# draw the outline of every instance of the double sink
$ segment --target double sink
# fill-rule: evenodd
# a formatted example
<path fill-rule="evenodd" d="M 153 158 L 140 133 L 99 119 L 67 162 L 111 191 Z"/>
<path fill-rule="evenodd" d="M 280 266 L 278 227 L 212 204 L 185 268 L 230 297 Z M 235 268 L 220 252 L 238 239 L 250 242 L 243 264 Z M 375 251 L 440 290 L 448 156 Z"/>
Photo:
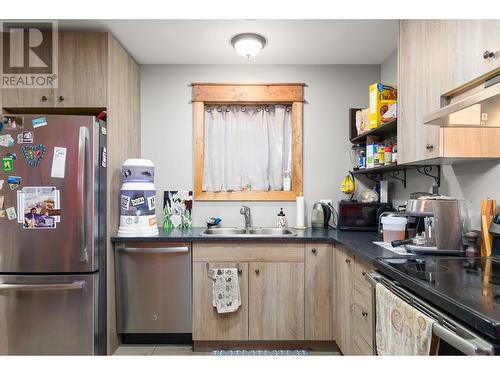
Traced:
<path fill-rule="evenodd" d="M 288 237 L 297 235 L 294 231 L 288 228 L 257 227 L 252 227 L 248 228 L 208 228 L 201 232 L 200 235 L 205 236 L 212 236 L 216 237 L 220 236 L 233 237 Z"/>

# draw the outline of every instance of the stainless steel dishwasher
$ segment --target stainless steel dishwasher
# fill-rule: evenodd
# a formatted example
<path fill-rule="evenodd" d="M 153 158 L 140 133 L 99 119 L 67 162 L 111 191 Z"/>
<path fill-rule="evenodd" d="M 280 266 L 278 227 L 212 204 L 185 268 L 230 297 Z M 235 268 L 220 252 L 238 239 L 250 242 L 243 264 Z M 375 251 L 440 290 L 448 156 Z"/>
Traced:
<path fill-rule="evenodd" d="M 149 334 L 170 335 L 175 342 L 175 337 L 190 337 L 192 332 L 191 249 L 190 244 L 182 243 L 125 243 L 116 245 L 115 252 L 116 285 L 117 319 L 117 332 L 122 335 L 141 334 L 143 338 Z"/>

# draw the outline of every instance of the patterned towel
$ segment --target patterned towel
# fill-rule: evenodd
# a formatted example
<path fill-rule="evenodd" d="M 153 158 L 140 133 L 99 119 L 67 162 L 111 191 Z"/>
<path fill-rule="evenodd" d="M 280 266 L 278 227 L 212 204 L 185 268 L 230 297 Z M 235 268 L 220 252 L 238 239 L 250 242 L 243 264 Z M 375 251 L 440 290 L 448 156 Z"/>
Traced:
<path fill-rule="evenodd" d="M 429 355 L 431 346 L 432 336 L 432 327 L 434 320 L 421 313 L 413 307 L 392 293 L 379 282 L 376 286 L 376 345 L 378 355 Z"/>
<path fill-rule="evenodd" d="M 217 308 L 217 313 L 228 313 L 237 311 L 241 303 L 241 299 L 238 278 L 238 270 L 235 268 L 223 268 L 219 269 L 212 269 L 211 274 L 213 281 L 213 297 L 212 302 L 213 306 Z"/>

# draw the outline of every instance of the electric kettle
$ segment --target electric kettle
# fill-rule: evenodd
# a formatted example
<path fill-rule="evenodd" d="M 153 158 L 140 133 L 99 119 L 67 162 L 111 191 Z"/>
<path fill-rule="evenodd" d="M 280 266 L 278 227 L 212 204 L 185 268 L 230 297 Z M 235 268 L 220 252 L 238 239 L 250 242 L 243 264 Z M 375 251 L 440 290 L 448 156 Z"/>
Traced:
<path fill-rule="evenodd" d="M 332 214 L 331 208 L 328 204 L 320 202 L 315 202 L 312 209 L 311 220 L 311 224 L 312 228 L 321 229 L 328 228 L 330 219 Z"/>

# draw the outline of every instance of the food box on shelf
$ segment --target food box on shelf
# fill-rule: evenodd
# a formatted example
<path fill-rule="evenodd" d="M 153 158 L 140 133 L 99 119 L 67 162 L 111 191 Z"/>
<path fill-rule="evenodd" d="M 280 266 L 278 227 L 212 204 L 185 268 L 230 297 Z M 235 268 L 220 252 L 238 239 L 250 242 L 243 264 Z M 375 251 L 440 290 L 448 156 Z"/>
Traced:
<path fill-rule="evenodd" d="M 381 124 L 382 120 L 382 115 L 389 109 L 389 105 L 396 103 L 397 95 L 397 91 L 394 87 L 380 83 L 375 83 L 369 86 L 369 128 L 373 129 L 377 127 Z"/>

